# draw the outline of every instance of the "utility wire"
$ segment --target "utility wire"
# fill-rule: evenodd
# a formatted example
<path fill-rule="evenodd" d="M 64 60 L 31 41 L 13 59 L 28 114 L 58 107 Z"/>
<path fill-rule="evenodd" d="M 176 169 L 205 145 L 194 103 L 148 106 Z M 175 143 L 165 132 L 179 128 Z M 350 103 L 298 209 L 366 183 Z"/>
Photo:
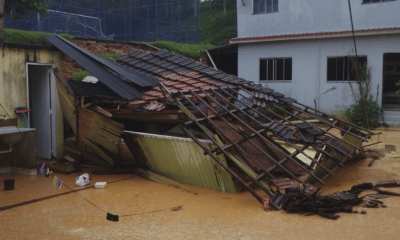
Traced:
<path fill-rule="evenodd" d="M 72 191 L 85 200 L 100 210 L 106 213 L 106 211 L 101 208 L 97 205 L 92 202 L 86 198 L 82 196 L 72 189 L 71 188 L 64 184 L 64 186 Z"/>

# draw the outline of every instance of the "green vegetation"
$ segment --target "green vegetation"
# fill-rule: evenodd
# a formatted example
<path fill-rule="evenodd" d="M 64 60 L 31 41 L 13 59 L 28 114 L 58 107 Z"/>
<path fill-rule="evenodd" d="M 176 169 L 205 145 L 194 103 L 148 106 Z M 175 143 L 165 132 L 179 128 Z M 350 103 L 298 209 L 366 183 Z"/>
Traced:
<path fill-rule="evenodd" d="M 71 75 L 71 79 L 77 81 L 82 81 L 85 77 L 90 76 L 91 76 L 90 72 L 86 71 L 78 71 L 80 72 L 76 72 Z"/>
<path fill-rule="evenodd" d="M 101 57 L 108 60 L 112 60 L 112 61 L 119 57 L 120 56 L 122 55 L 120 53 L 116 53 L 114 54 L 108 54 L 100 55 L 100 57 Z"/>
<path fill-rule="evenodd" d="M 198 45 L 188 44 L 184 44 L 166 41 L 159 41 L 157 42 L 153 42 L 149 43 L 149 44 L 158 48 L 164 49 L 187 57 L 190 58 L 196 58 L 200 57 L 200 52 L 198 52 L 202 50 L 206 50 L 216 47 L 213 45 L 205 43 Z"/>
<path fill-rule="evenodd" d="M 4 41 L 4 15 L 10 15 L 17 18 L 22 16 L 28 13 L 28 12 L 32 12 L 40 14 L 44 14 L 48 12 L 47 9 L 47 4 L 48 0 L 2 0 L 0 3 L 1 14 L 0 15 L 0 41 Z"/>
<path fill-rule="evenodd" d="M 201 43 L 209 43 L 215 45 L 225 45 L 229 43 L 229 39 L 237 36 L 237 20 L 236 1 L 232 0 L 226 0 L 226 15 L 224 14 L 224 10 L 223 1 L 219 1 L 201 2 Z"/>
<path fill-rule="evenodd" d="M 354 87 L 349 79 L 349 83 L 355 102 L 355 103 L 345 110 L 344 115 L 348 118 L 350 122 L 358 126 L 368 129 L 375 128 L 378 124 L 378 117 L 382 115 L 383 111 L 381 107 L 380 108 L 377 102 L 379 91 L 379 84 L 377 91 L 376 97 L 374 100 L 371 90 L 372 85 L 371 78 L 371 67 L 368 68 L 366 64 L 356 63 L 354 57 L 348 59 L 352 62 L 352 69 L 351 69 L 356 77 L 356 83 L 357 87 Z"/>
<path fill-rule="evenodd" d="M 150 45 L 176 53 L 191 58 L 196 58 L 200 57 L 200 50 L 205 50 L 213 48 L 217 45 L 222 45 L 227 44 L 230 38 L 236 37 L 237 33 L 236 26 L 236 1 L 232 0 L 226 0 L 226 16 L 224 13 L 224 8 L 223 1 L 217 1 L 201 2 L 201 45 L 183 44 L 165 41 L 150 42 Z M 52 35 L 52 33 L 42 32 L 34 32 L 10 29 L 5 29 L 5 42 L 14 43 L 47 44 L 42 35 Z M 74 37 L 67 34 L 59 34 L 63 37 L 70 41 L 73 41 Z M 119 56 L 110 56 L 106 59 L 114 59 Z"/>
<path fill-rule="evenodd" d="M 11 29 L 5 29 L 4 34 L 4 41 L 10 43 L 18 43 L 39 44 L 46 44 L 46 40 L 43 37 L 43 35 L 53 35 L 52 33 L 42 32 L 36 32 L 19 30 Z M 66 34 L 60 34 L 60 36 L 70 41 L 73 41 L 74 37 L 70 35 Z"/>

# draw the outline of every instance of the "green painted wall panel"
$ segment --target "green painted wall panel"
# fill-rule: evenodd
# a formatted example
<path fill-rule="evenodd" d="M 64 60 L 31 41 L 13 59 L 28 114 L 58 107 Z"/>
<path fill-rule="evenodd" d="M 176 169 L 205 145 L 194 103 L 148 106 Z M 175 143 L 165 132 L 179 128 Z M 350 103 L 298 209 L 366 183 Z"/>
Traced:
<path fill-rule="evenodd" d="M 217 190 L 223 192 L 236 192 L 231 175 L 217 163 L 209 155 L 204 155 L 204 151 L 194 142 L 190 139 L 151 134 L 128 132 L 134 134 L 137 141 L 144 153 L 149 167 L 151 171 L 169 178 L 176 181 L 187 184 Z M 204 144 L 210 148 L 214 148 L 210 141 L 203 141 Z M 219 155 L 220 159 L 225 162 L 223 155 Z"/>

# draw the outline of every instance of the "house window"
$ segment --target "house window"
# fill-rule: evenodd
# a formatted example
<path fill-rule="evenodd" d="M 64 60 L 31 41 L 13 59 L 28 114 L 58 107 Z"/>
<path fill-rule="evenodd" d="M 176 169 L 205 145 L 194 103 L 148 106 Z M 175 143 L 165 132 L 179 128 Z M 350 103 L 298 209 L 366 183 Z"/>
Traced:
<path fill-rule="evenodd" d="M 356 80 L 356 78 L 354 70 L 354 65 L 356 61 L 355 57 L 342 56 L 344 57 L 328 57 L 327 62 L 327 80 L 330 81 L 343 81 L 352 80 L 352 81 Z M 367 65 L 367 58 L 366 56 L 362 56 L 357 58 L 358 59 L 358 63 L 366 67 Z"/>
<path fill-rule="evenodd" d="M 260 81 L 275 81 L 292 80 L 292 58 L 269 58 L 265 59 L 260 59 L 260 73 L 259 77 Z"/>
<path fill-rule="evenodd" d="M 254 14 L 258 14 L 269 13 L 278 12 L 278 0 L 253 0 L 253 2 Z"/>
<path fill-rule="evenodd" d="M 385 2 L 396 1 L 398 0 L 363 0 L 363 3 L 372 3 Z"/>

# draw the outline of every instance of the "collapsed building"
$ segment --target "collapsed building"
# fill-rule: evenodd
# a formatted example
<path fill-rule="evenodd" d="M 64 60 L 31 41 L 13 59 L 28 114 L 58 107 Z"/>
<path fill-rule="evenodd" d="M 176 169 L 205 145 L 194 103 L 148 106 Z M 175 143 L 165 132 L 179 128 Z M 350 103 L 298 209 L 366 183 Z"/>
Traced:
<path fill-rule="evenodd" d="M 126 162 L 122 161 L 119 155 L 121 138 L 135 158 L 131 163 L 137 167 L 148 169 L 175 180 L 194 185 L 204 186 L 222 191 L 235 192 L 234 182 L 248 190 L 262 204 L 265 195 L 269 196 L 274 207 L 281 208 L 279 201 L 282 197 L 281 191 L 297 184 L 323 184 L 326 177 L 334 174 L 335 169 L 362 152 L 366 144 L 374 133 L 304 105 L 273 90 L 204 65 L 193 60 L 165 50 L 145 51 L 137 50 L 129 54 L 118 57 L 115 62 L 103 59 L 57 36 L 44 36 L 49 42 L 92 74 L 97 79 L 92 82 L 66 81 L 56 69 L 55 74 L 59 80 L 57 84 L 64 116 L 75 136 L 77 149 L 75 153 L 83 162 L 111 167 L 116 166 L 131 166 Z M 160 140 L 145 141 L 148 137 Z M 186 142 L 178 144 L 175 140 Z M 201 161 L 210 161 L 203 165 Z"/>

